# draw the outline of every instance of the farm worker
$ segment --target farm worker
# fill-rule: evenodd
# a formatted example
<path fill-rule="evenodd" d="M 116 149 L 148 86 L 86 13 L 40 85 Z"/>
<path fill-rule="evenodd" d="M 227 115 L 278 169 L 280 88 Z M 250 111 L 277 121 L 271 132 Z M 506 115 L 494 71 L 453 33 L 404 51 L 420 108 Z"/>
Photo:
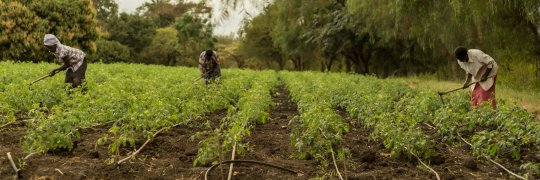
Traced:
<path fill-rule="evenodd" d="M 59 62 L 64 64 L 62 66 L 56 69 L 52 70 L 48 75 L 53 76 L 60 71 L 67 70 L 65 78 L 65 83 L 71 83 L 72 88 L 77 87 L 82 84 L 84 80 L 87 67 L 87 61 L 85 57 L 85 53 L 78 49 L 74 48 L 61 44 L 59 40 L 55 35 L 51 34 L 46 34 L 44 37 L 44 46 L 57 58 Z"/>
<path fill-rule="evenodd" d="M 208 51 L 203 51 L 200 55 L 198 62 L 198 66 L 201 73 L 201 77 L 205 79 L 205 84 L 209 84 L 212 81 L 221 76 L 219 61 L 219 57 L 215 51 L 211 50 L 206 50 Z"/>
<path fill-rule="evenodd" d="M 473 108 L 476 107 L 485 102 L 491 103 L 492 108 L 496 109 L 495 91 L 497 74 L 498 70 L 498 66 L 494 59 L 480 50 L 476 49 L 468 49 L 464 47 L 457 47 L 455 50 L 455 55 L 461 68 L 466 71 L 466 79 L 463 85 L 463 89 L 469 87 L 472 79 L 476 83 L 472 84 L 472 90 L 470 103 Z"/>

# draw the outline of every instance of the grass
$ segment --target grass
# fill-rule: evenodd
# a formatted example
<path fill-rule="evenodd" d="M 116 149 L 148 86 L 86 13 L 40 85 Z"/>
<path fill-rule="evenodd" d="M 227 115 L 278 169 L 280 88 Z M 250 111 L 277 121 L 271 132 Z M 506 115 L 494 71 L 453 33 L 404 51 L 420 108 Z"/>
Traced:
<path fill-rule="evenodd" d="M 496 98 L 498 99 L 502 98 L 508 100 L 513 101 L 519 104 L 530 112 L 536 115 L 538 119 L 540 115 L 540 93 L 531 91 L 521 91 L 517 90 L 498 84 L 497 83 L 496 90 Z M 417 77 L 408 77 L 406 78 L 391 78 L 394 80 L 404 83 L 408 85 L 412 88 L 418 88 L 429 89 L 437 91 L 446 91 L 454 89 L 462 86 L 462 82 L 444 81 L 440 81 L 427 78 Z M 470 90 L 471 89 L 465 89 Z"/>

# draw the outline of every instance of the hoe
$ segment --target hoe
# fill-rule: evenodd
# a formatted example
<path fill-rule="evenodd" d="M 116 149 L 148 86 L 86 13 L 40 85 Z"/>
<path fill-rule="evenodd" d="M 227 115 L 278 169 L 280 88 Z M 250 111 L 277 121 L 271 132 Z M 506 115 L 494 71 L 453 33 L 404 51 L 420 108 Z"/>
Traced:
<path fill-rule="evenodd" d="M 40 81 L 49 77 L 52 77 L 48 74 L 35 80 L 30 83 L 30 85 L 31 85 Z"/>
<path fill-rule="evenodd" d="M 442 103 L 443 103 L 443 105 L 445 104 L 443 99 L 443 95 L 444 95 L 460 90 L 465 88 L 461 87 L 459 88 L 458 88 L 444 92 L 439 91 L 438 94 Z M 468 87 L 481 81 L 474 81 L 476 82 L 472 82 L 466 85 L 466 87 Z M 490 76 L 487 78 L 491 78 L 495 76 Z"/>

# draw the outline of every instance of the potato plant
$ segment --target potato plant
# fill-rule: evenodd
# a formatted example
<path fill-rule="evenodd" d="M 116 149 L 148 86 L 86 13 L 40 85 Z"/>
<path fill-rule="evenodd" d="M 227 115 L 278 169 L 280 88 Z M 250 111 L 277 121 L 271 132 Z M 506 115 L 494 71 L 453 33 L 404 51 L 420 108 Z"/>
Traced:
<path fill-rule="evenodd" d="M 223 118 L 219 127 L 210 132 L 211 136 L 206 138 L 200 142 L 201 146 L 198 152 L 197 158 L 194 162 L 194 166 L 200 163 L 204 164 L 209 160 L 224 156 L 224 155 L 232 150 L 235 145 L 239 154 L 243 154 L 245 152 L 246 146 L 242 140 L 251 134 L 251 130 L 258 124 L 264 124 L 269 115 L 270 110 L 272 103 L 272 94 L 278 83 L 277 74 L 273 71 L 263 71 L 261 72 L 252 72 L 252 76 L 253 80 L 250 88 L 240 94 L 240 97 L 237 103 L 229 107 L 228 114 Z"/>

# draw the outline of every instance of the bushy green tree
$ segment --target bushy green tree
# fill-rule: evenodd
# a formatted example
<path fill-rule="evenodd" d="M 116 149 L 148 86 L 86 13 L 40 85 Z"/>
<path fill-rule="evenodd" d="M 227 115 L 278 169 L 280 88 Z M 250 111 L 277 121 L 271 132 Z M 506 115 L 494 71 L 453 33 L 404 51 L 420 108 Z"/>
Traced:
<path fill-rule="evenodd" d="M 274 46 L 274 42 L 271 34 L 272 30 L 276 23 L 273 18 L 275 16 L 269 11 L 273 11 L 273 5 L 270 5 L 270 7 L 267 7 L 263 13 L 245 24 L 243 28 L 243 35 L 240 39 L 239 52 L 245 57 L 252 57 L 263 62 L 262 64 L 266 64 L 267 67 L 273 67 L 273 63 L 277 64 L 278 70 L 284 70 L 287 60 L 284 55 L 280 49 Z"/>
<path fill-rule="evenodd" d="M 97 13 L 96 14 L 97 20 L 101 22 L 101 23 L 105 22 L 118 14 L 118 4 L 113 0 L 92 0 L 94 7 L 95 8 Z"/>
<path fill-rule="evenodd" d="M 202 51 L 215 48 L 215 44 L 217 40 L 212 33 L 213 29 L 213 25 L 210 24 L 207 19 L 205 19 L 189 14 L 184 14 L 182 17 L 177 19 L 175 26 L 177 33 L 177 38 L 179 46 L 179 51 L 181 56 L 184 61 L 182 64 L 197 65 L 197 60 L 199 55 Z"/>
<path fill-rule="evenodd" d="M 150 44 L 143 50 L 141 54 L 141 58 L 144 59 L 144 63 L 151 64 L 159 64 L 163 65 L 172 66 L 177 65 L 177 61 L 179 54 L 177 48 L 178 47 L 176 38 L 177 34 L 175 29 L 171 27 L 167 27 L 169 28 L 164 28 L 158 29 Z M 183 64 L 178 64 L 179 65 L 185 65 Z"/>
<path fill-rule="evenodd" d="M 274 44 L 285 56 L 285 57 L 293 62 L 294 68 L 296 70 L 307 70 L 309 64 L 313 64 L 315 60 L 314 57 L 315 52 L 313 51 L 315 45 L 307 41 L 306 37 L 302 36 L 306 29 L 306 23 L 310 20 L 301 14 L 302 8 L 305 5 L 303 0 L 275 0 L 276 15 L 275 18 L 276 24 L 273 28 L 271 34 Z"/>
<path fill-rule="evenodd" d="M 43 58 L 44 54 L 44 50 L 41 45 L 42 44 L 42 36 L 44 32 L 41 19 L 32 11 L 21 3 L 15 2 L 0 2 L 0 60 L 8 59 L 18 61 L 36 60 Z"/>
<path fill-rule="evenodd" d="M 116 41 L 112 41 L 101 39 L 100 39 L 96 41 L 97 49 L 97 51 L 95 55 L 95 59 L 100 62 L 106 63 L 121 62 L 132 62 L 130 59 L 130 52 L 128 47 Z"/>
<path fill-rule="evenodd" d="M 107 23 L 106 28 L 110 35 L 108 39 L 119 42 L 124 45 L 128 46 L 130 50 L 130 53 L 135 62 L 140 62 L 145 61 L 139 57 L 139 53 L 147 46 L 151 43 L 153 37 L 156 33 L 156 28 L 153 21 L 146 17 L 134 14 L 121 13 L 120 15 L 114 17 Z"/>
<path fill-rule="evenodd" d="M 47 1 L 33 1 L 27 5 L 34 12 L 42 19 L 45 33 L 55 34 L 60 40 L 64 44 L 74 47 L 79 48 L 88 54 L 92 54 L 96 51 L 95 41 L 97 38 L 97 28 L 96 13 L 91 0 L 85 0 L 73 1 L 71 0 L 51 0 Z"/>
<path fill-rule="evenodd" d="M 540 1 L 534 0 L 518 0 L 512 1 L 508 0 L 496 1 L 483 0 L 467 1 L 446 0 L 440 1 L 407 1 L 403 0 L 395 1 L 390 0 L 372 1 L 348 0 L 348 10 L 351 15 L 365 23 L 357 29 L 357 33 L 372 32 L 379 32 L 381 40 L 385 41 L 389 45 L 406 40 L 407 46 L 414 47 L 413 52 L 422 51 L 432 53 L 422 57 L 416 56 L 424 60 L 412 61 L 427 64 L 439 65 L 434 67 L 445 77 L 461 78 L 462 74 L 453 55 L 453 49 L 457 46 L 463 46 L 480 49 L 494 57 L 501 68 L 500 73 L 505 75 L 498 78 L 510 84 L 523 79 L 522 75 L 516 76 L 510 69 L 527 69 L 527 63 L 532 64 L 540 57 L 540 32 L 539 13 Z M 405 55 L 409 54 L 411 48 L 403 48 L 400 54 Z M 446 66 L 441 66 L 440 62 L 446 62 Z M 532 72 L 529 76 L 534 76 Z"/>
<path fill-rule="evenodd" d="M 176 18 L 180 17 L 186 13 L 191 12 L 197 14 L 209 14 L 211 9 L 203 4 L 201 3 L 188 2 L 181 0 L 173 3 L 169 0 L 151 0 L 150 2 L 146 2 L 137 9 L 143 15 L 152 19 L 159 28 L 170 26 L 175 23 Z"/>
<path fill-rule="evenodd" d="M 46 59 L 52 60 L 52 56 L 46 54 L 46 50 L 42 48 L 43 40 L 43 36 L 48 33 L 56 35 L 62 43 L 71 46 L 82 49 L 89 55 L 93 54 L 96 48 L 94 42 L 97 37 L 96 13 L 91 1 L 87 0 L 74 1 L 66 0 L 51 0 L 47 1 L 21 0 L 8 0 L 3 2 L 0 8 L 0 19 L 2 28 L 0 30 L 0 43 L 4 48 L 0 52 L 2 59 L 12 59 L 22 61 L 27 61 L 31 60 L 35 62 Z"/>

